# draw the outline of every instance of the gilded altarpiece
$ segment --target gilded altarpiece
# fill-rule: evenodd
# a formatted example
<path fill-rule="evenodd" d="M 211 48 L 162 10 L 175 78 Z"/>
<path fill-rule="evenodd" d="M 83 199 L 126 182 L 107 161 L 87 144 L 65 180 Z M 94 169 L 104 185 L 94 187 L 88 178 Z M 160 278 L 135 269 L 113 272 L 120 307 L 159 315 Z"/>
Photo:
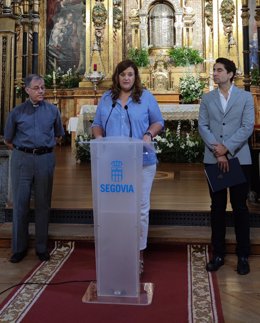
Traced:
<path fill-rule="evenodd" d="M 129 49 L 133 47 L 148 47 L 152 57 L 153 52 L 152 44 L 149 43 L 149 27 L 147 17 L 157 1 L 147 0 L 131 0 L 119 1 L 107 0 L 99 1 L 95 0 L 83 1 L 79 0 L 55 1 L 47 0 L 40 7 L 41 17 L 45 17 L 40 22 L 40 37 L 41 41 L 39 55 L 41 61 L 40 66 L 44 66 L 44 70 L 57 66 L 68 67 L 75 67 L 79 72 L 93 70 L 94 63 L 106 76 L 105 84 L 110 80 L 115 66 L 122 59 L 126 57 Z M 228 57 L 236 62 L 238 68 L 242 71 L 243 67 L 242 46 L 242 37 L 241 0 L 233 0 L 235 12 L 225 19 L 230 22 L 232 30 L 232 38 L 227 35 L 221 13 L 221 6 L 224 0 L 197 0 L 191 1 L 179 0 L 159 1 L 168 5 L 172 8 L 175 15 L 174 29 L 175 35 L 174 46 L 189 46 L 199 50 L 206 61 L 199 71 L 208 75 L 212 60 L 220 56 Z M 57 32 L 68 18 L 72 20 L 77 31 L 75 38 L 71 43 L 66 42 L 66 46 L 72 46 L 70 54 L 74 54 L 74 58 L 65 59 L 69 50 L 58 49 L 55 57 L 52 50 L 53 46 L 59 47 L 63 39 L 70 39 L 65 36 L 67 31 Z M 100 14 L 101 26 L 100 30 L 93 16 L 93 10 L 96 5 L 105 7 L 105 20 Z M 116 25 L 114 21 L 115 9 L 123 14 Z M 101 34 L 99 38 L 101 42 L 98 49 L 95 44 L 97 31 Z M 162 48 L 157 52 L 165 54 L 168 48 Z M 149 73 L 146 70 L 147 75 L 142 76 L 145 82 Z M 85 14 L 80 12 L 85 5 Z M 64 63 L 60 58 L 64 56 Z M 62 2 L 66 3 L 61 7 Z"/>
<path fill-rule="evenodd" d="M 92 72 L 95 66 L 106 75 L 104 80 L 98 84 L 97 96 L 100 97 L 110 84 L 113 71 L 117 63 L 127 57 L 130 48 L 145 48 L 149 50 L 149 66 L 145 68 L 140 68 L 143 83 L 152 90 L 160 102 L 164 102 L 166 94 L 168 102 L 177 102 L 178 86 L 178 77 L 190 71 L 185 68 L 176 68 L 170 64 L 167 54 L 168 48 L 158 46 L 154 48 L 151 38 L 153 25 L 151 21 L 153 12 L 159 12 L 154 8 L 158 5 L 167 10 L 172 18 L 168 32 L 173 34 L 169 38 L 174 46 L 188 46 L 200 51 L 206 61 L 195 71 L 212 86 L 212 64 L 217 57 L 224 56 L 234 60 L 243 78 L 243 71 L 242 6 L 243 0 L 170 0 L 164 1 L 138 0 L 44 0 L 23 0 L 14 2 L 4 1 L 10 5 L 0 12 L 2 31 L 0 29 L 2 40 L 1 45 L 7 52 L 3 61 L 2 74 L 13 76 L 8 83 L 2 78 L 1 103 L 7 113 L 20 99 L 14 92 L 22 85 L 22 78 L 27 74 L 32 72 L 36 61 L 39 74 L 45 75 L 47 71 L 56 70 L 59 66 L 65 73 L 70 67 L 82 74 L 82 81 L 79 88 L 68 90 L 64 89 L 58 90 L 56 99 L 52 90 L 47 91 L 47 98 L 52 101 L 58 100 L 58 104 L 65 119 L 78 114 L 82 103 L 93 103 L 94 92 L 92 84 L 84 78 L 85 72 Z M 152 76 L 165 76 L 166 80 L 159 83 L 158 78 L 156 88 L 152 88 Z M 38 37 L 38 53 L 33 52 L 33 35 Z M 11 21 L 14 16 L 16 20 L 6 29 L 5 21 Z M 7 60 L 13 56 L 14 66 Z M 248 4 L 251 8 L 252 4 L 250 0 Z M 1 10 L 4 2 L 0 2 Z M 4 43 L 7 38 L 11 41 Z M 255 15 L 251 10 L 250 15 Z"/>

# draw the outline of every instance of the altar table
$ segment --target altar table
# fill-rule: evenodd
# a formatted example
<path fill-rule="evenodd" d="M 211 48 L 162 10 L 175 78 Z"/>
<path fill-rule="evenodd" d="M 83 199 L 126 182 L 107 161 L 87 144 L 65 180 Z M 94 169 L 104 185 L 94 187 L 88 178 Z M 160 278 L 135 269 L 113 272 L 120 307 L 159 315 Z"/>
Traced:
<path fill-rule="evenodd" d="M 160 109 L 162 113 L 164 120 L 185 120 L 189 119 L 191 120 L 198 119 L 199 108 L 199 104 L 160 104 Z M 96 112 L 96 105 L 82 105 L 80 110 L 80 114 L 86 114 L 88 120 L 93 120 Z"/>
<path fill-rule="evenodd" d="M 82 105 L 80 111 L 80 116 L 70 118 L 67 128 L 67 131 L 72 133 L 71 140 L 72 146 L 74 147 L 75 136 L 79 134 L 83 134 L 87 132 L 89 133 L 90 123 L 94 118 L 96 111 L 97 105 Z M 199 104 L 160 104 L 160 109 L 162 113 L 164 120 L 193 120 L 198 119 L 199 109 Z"/>

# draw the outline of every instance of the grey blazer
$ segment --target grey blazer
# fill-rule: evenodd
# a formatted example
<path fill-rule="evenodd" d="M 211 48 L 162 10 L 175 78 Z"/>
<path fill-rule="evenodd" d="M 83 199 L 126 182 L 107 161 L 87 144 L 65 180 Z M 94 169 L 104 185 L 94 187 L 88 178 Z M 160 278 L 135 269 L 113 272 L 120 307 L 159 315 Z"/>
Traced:
<path fill-rule="evenodd" d="M 254 125 L 254 119 L 255 115 L 254 110 L 254 104 L 253 97 L 251 93 L 233 86 L 230 98 L 225 113 L 223 111 L 218 91 L 217 89 L 203 95 L 201 102 L 199 114 L 198 125 L 199 132 L 205 144 L 204 163 L 216 163 L 217 161 L 212 150 L 212 145 L 218 143 L 224 144 L 228 151 L 228 158 L 238 157 L 240 164 L 252 164 L 248 140 L 253 131 Z"/>

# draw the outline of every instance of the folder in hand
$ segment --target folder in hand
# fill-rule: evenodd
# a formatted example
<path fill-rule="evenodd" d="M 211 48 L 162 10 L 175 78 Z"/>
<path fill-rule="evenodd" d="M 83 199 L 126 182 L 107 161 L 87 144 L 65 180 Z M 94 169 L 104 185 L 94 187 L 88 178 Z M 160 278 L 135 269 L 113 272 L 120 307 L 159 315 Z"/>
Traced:
<path fill-rule="evenodd" d="M 224 172 L 219 169 L 217 162 L 216 164 L 206 165 L 204 170 L 211 188 L 213 192 L 216 192 L 228 187 L 230 187 L 246 182 L 246 179 L 243 172 L 239 162 L 238 158 L 234 158 L 229 160 L 229 171 L 224 173 Z"/>

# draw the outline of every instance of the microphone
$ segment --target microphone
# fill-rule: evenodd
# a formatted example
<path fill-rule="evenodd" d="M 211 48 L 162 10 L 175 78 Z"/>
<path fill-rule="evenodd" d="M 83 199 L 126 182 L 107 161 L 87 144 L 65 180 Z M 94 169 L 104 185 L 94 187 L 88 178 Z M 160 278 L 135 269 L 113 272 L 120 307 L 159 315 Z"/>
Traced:
<path fill-rule="evenodd" d="M 116 105 L 116 101 L 113 100 L 112 106 L 107 119 L 105 123 L 104 132 L 104 137 L 106 137 L 106 130 L 107 124 L 114 108 Z"/>
<path fill-rule="evenodd" d="M 130 118 L 128 111 L 128 107 L 126 104 L 124 108 L 126 110 L 129 123 L 130 127 L 130 134 L 129 134 L 131 138 L 132 136 L 132 126 Z"/>

